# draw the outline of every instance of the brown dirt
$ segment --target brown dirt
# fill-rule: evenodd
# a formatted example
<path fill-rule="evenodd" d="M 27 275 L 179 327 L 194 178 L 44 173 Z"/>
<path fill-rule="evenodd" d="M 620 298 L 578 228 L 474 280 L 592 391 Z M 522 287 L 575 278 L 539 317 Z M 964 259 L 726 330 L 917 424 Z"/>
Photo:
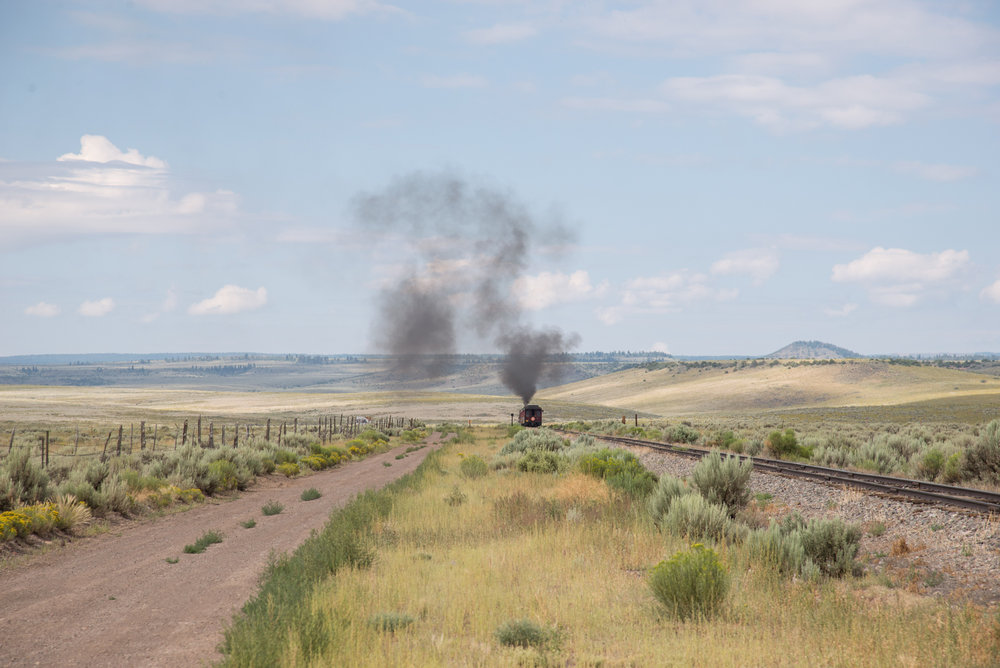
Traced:
<path fill-rule="evenodd" d="M 271 553 L 291 552 L 314 530 L 324 525 L 331 511 L 367 489 L 378 488 L 415 469 L 429 451 L 440 446 L 441 434 L 434 434 L 427 440 L 429 446 L 396 460 L 403 447 L 337 468 L 291 480 L 271 475 L 233 500 L 206 504 L 184 512 L 132 524 L 114 533 L 75 541 L 66 547 L 39 554 L 0 573 L 0 666 L 185 666 L 210 664 L 223 658 L 217 649 L 225 627 L 253 594 Z M 183 547 L 210 530 L 222 531 L 224 542 L 212 545 L 202 554 L 183 554 Z M 285 506 L 282 513 L 264 517 L 260 508 L 272 498 Z M 313 487 L 323 493 L 321 498 L 305 503 L 299 497 L 303 490 Z M 254 518 L 257 527 L 245 530 L 239 522 Z M 167 563 L 166 558 L 180 559 L 176 564 Z"/>

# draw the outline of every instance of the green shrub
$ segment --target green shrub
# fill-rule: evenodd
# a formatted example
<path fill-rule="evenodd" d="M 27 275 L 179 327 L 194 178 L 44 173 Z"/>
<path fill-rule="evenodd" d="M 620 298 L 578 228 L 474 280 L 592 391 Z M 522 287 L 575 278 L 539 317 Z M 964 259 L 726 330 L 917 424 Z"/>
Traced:
<path fill-rule="evenodd" d="M 833 577 L 841 577 L 847 574 L 860 574 L 860 567 L 854 559 L 857 553 L 862 532 L 859 526 L 845 524 L 841 519 L 813 519 L 800 532 L 801 540 L 806 556 L 815 563 L 823 574 Z"/>
<path fill-rule="evenodd" d="M 196 554 L 203 553 L 209 545 L 222 542 L 222 533 L 214 531 L 207 531 L 192 544 L 185 545 L 183 549 L 183 553 Z"/>
<path fill-rule="evenodd" d="M 885 442 L 870 441 L 859 446 L 852 455 L 851 463 L 858 468 L 883 474 L 888 474 L 903 468 L 903 460 L 897 451 Z"/>
<path fill-rule="evenodd" d="M 471 455 L 461 460 L 460 469 L 462 475 L 468 478 L 477 478 L 485 475 L 489 472 L 489 467 L 485 460 L 477 455 Z"/>
<path fill-rule="evenodd" d="M 953 484 L 962 481 L 964 477 L 965 468 L 962 460 L 961 453 L 956 452 L 949 456 L 945 461 L 942 474 L 942 478 L 945 483 Z"/>
<path fill-rule="evenodd" d="M 930 449 L 922 455 L 916 467 L 917 473 L 920 477 L 926 480 L 932 481 L 937 477 L 944 467 L 945 457 L 942 451 L 936 447 Z"/>
<path fill-rule="evenodd" d="M 532 429 L 525 429 L 517 433 L 512 440 L 505 444 L 498 454 L 503 455 L 514 453 L 522 453 L 530 450 L 551 451 L 558 451 L 568 447 L 568 441 L 552 430 L 544 428 L 536 428 Z"/>
<path fill-rule="evenodd" d="M 256 527 L 256 521 L 252 518 L 245 521 L 240 522 L 241 527 L 248 529 Z"/>
<path fill-rule="evenodd" d="M 666 475 L 660 477 L 656 487 L 651 494 L 647 502 L 647 509 L 654 522 L 658 525 L 662 525 L 665 516 L 670 506 L 675 499 L 690 491 L 682 481 L 674 476 Z"/>
<path fill-rule="evenodd" d="M 274 500 L 270 500 L 262 506 L 262 513 L 266 516 L 272 516 L 278 514 L 282 512 L 284 508 L 283 504 L 280 503 Z"/>
<path fill-rule="evenodd" d="M 369 625 L 379 631 L 386 632 L 394 632 L 411 624 L 415 619 L 412 615 L 396 612 L 390 612 L 388 613 L 378 613 L 369 618 Z"/>
<path fill-rule="evenodd" d="M 301 493 L 300 498 L 303 501 L 309 501 L 317 499 L 323 495 L 315 488 L 310 488 L 305 490 Z"/>
<path fill-rule="evenodd" d="M 769 452 L 775 457 L 781 459 L 809 459 L 811 455 L 811 451 L 799 442 L 793 429 L 786 429 L 785 433 L 775 430 L 769 435 L 766 444 Z"/>
<path fill-rule="evenodd" d="M 729 587 L 729 577 L 717 554 L 712 549 L 696 542 L 690 549 L 679 552 L 656 566 L 649 575 L 648 583 L 653 594 L 669 613 L 683 620 L 699 617 L 709 618 L 722 606 Z"/>
<path fill-rule="evenodd" d="M 697 494 L 685 494 L 673 499 L 660 525 L 666 530 L 678 536 L 686 537 L 691 540 L 711 539 L 716 541 L 725 540 L 734 541 L 739 539 L 741 531 L 730 517 L 726 508 L 709 502 Z"/>
<path fill-rule="evenodd" d="M 527 619 L 509 620 L 495 630 L 494 635 L 499 643 L 506 646 L 519 647 L 530 647 L 541 648 L 546 646 L 552 639 L 554 634 L 532 621 Z"/>
<path fill-rule="evenodd" d="M 525 429 L 522 425 L 518 424 L 512 424 L 507 426 L 507 437 L 512 438 Z"/>
<path fill-rule="evenodd" d="M 807 560 L 805 550 L 802 544 L 800 532 L 796 530 L 791 532 L 783 531 L 781 525 L 772 521 L 768 528 L 751 531 L 747 537 L 746 545 L 750 559 L 763 566 L 773 568 L 780 573 L 795 575 L 801 573 Z"/>
<path fill-rule="evenodd" d="M 277 466 L 277 471 L 290 478 L 300 474 L 300 468 L 298 463 L 286 462 Z"/>
<path fill-rule="evenodd" d="M 12 510 L 20 505 L 37 503 L 43 501 L 48 497 L 49 477 L 45 471 L 32 460 L 30 448 L 24 447 L 10 453 L 0 468 L 0 511 Z"/>
<path fill-rule="evenodd" d="M 579 457 L 578 466 L 581 472 L 603 479 L 612 487 L 629 495 L 638 498 L 644 498 L 652 492 L 657 482 L 655 475 L 646 469 L 631 452 L 621 449 L 611 449 L 605 448 Z"/>
<path fill-rule="evenodd" d="M 529 450 L 517 460 L 517 466 L 518 470 L 523 472 L 538 473 L 554 473 L 558 471 L 559 467 L 559 457 L 555 453 L 547 451 Z"/>
<path fill-rule="evenodd" d="M 698 441 L 700 435 L 698 431 L 686 425 L 682 424 L 667 429 L 664 433 L 664 441 L 671 443 L 683 443 L 692 444 Z"/>
<path fill-rule="evenodd" d="M 234 463 L 225 459 L 219 459 L 209 464 L 209 476 L 213 483 L 210 493 L 221 490 L 228 491 L 237 489 L 239 482 L 237 475 L 237 468 Z"/>
<path fill-rule="evenodd" d="M 966 453 L 965 466 L 967 477 L 1000 484 L 1000 420 L 993 420 L 982 429 L 976 442 Z"/>
<path fill-rule="evenodd" d="M 740 460 L 737 456 L 722 457 L 718 451 L 714 451 L 701 459 L 692 472 L 691 478 L 692 484 L 707 501 L 726 507 L 732 517 L 749 502 L 750 494 L 748 484 L 753 467 L 751 459 Z"/>

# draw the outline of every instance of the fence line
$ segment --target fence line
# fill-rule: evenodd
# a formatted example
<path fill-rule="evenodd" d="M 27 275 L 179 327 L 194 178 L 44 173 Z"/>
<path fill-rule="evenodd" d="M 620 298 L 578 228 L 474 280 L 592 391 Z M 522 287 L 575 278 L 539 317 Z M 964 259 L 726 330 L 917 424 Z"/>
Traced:
<path fill-rule="evenodd" d="M 112 439 L 117 431 L 114 448 L 115 456 L 134 453 L 137 439 L 140 451 L 147 451 L 148 431 L 145 421 L 140 421 L 138 439 L 135 438 L 135 423 L 130 423 L 127 444 L 125 440 L 124 422 L 110 429 L 101 448 L 98 428 L 92 428 L 88 434 L 82 436 L 79 424 L 61 443 L 52 436 L 52 429 L 36 429 L 12 428 L 6 453 L 0 450 L 0 462 L 11 456 L 15 449 L 22 450 L 26 449 L 38 455 L 40 464 L 47 469 L 50 465 L 51 449 L 54 444 L 72 452 L 56 451 L 58 459 L 98 457 L 102 460 L 107 458 Z M 316 435 L 324 445 L 338 437 L 351 438 L 359 435 L 366 429 L 384 430 L 412 428 L 420 423 L 414 419 L 396 416 L 368 417 L 356 415 L 337 414 L 318 417 L 314 426 L 304 420 L 301 433 Z M 270 441 L 272 433 L 272 418 L 267 418 L 264 424 L 233 422 L 232 440 L 227 439 L 226 423 L 221 424 L 222 433 L 217 445 L 213 421 L 208 422 L 208 440 L 202 440 L 202 416 L 198 416 L 196 432 L 189 439 L 188 418 L 174 424 L 172 450 L 190 443 L 205 448 L 228 447 L 239 448 L 241 427 L 244 431 L 244 442 L 252 441 L 260 429 L 264 429 L 264 439 Z M 278 424 L 276 442 L 279 446 L 287 440 L 289 425 L 293 435 L 300 433 L 299 417 L 294 417 L 290 426 L 286 418 Z M 151 452 L 156 452 L 160 424 L 155 424 L 152 429 Z M 80 452 L 81 440 L 93 444 L 94 451 Z M 169 438 L 171 431 L 169 426 L 163 425 Z M 28 442 L 15 443 L 15 437 Z M 170 446 L 164 442 L 160 444 L 163 449 Z"/>

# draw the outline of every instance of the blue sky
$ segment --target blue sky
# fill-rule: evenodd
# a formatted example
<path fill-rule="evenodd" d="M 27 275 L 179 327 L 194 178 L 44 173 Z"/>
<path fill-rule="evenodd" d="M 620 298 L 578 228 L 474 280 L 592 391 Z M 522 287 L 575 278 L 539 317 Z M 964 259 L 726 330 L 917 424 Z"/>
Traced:
<path fill-rule="evenodd" d="M 494 0 L 395 4 L 357 0 L 135 0 L 131 2 L 21 2 L 0 0 L 0 355 L 39 353 L 227 351 L 327 353 L 376 351 L 379 295 L 409 267 L 449 284 L 456 310 L 469 306 L 462 267 L 482 265 L 482 245 L 456 245 L 444 272 L 417 249 L 446 241 L 365 228 L 354 213 L 359 193 L 378 194 L 408 174 L 447 175 L 510 198 L 539 222 L 525 267 L 503 285 L 523 308 L 522 322 L 579 334 L 578 350 L 662 350 L 681 355 L 766 354 L 796 339 L 820 339 L 867 354 L 1000 351 L 1000 10 L 995 2 L 915 2 L 911 0 L 538 2 Z M 490 352 L 494 346 L 464 325 L 458 333 L 460 350 Z M 556 217 L 573 230 L 572 239 L 550 236 L 542 223 Z"/>

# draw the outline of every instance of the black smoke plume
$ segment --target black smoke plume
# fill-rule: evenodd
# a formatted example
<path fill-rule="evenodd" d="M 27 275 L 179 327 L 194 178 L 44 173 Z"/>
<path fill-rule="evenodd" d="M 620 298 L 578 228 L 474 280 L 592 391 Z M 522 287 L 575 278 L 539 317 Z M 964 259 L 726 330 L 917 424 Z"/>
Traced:
<path fill-rule="evenodd" d="M 572 242 L 573 235 L 555 215 L 539 219 L 510 193 L 448 173 L 416 173 L 396 179 L 383 191 L 358 195 L 353 205 L 357 219 L 368 230 L 399 236 L 421 256 L 421 267 L 382 295 L 377 344 L 395 355 L 405 369 L 439 376 L 444 370 L 441 357 L 455 353 L 457 328 L 461 325 L 494 342 L 506 354 L 502 376 L 505 385 L 528 403 L 542 378 L 552 378 L 552 362 L 578 341 L 577 335 L 566 336 L 554 327 L 536 332 L 521 322 L 522 310 L 510 287 L 527 269 L 532 249 L 559 246 Z"/>

